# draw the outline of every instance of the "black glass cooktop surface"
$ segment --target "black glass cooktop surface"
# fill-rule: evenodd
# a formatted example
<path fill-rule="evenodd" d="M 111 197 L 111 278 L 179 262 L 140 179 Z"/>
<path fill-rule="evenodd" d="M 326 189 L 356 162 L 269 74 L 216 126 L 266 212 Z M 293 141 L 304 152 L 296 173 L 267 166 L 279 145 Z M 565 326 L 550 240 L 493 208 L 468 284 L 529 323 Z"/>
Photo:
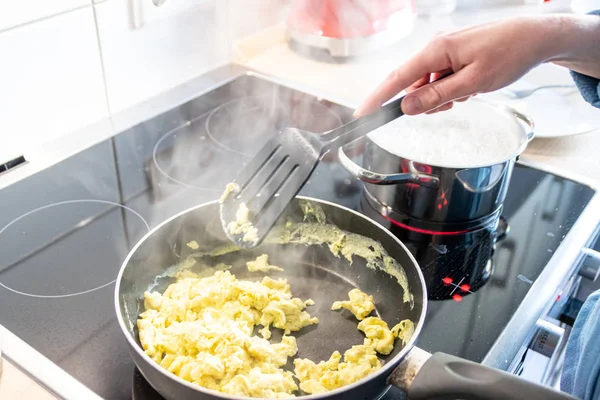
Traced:
<path fill-rule="evenodd" d="M 0 323 L 105 399 L 131 399 L 140 383 L 115 317 L 113 298 L 115 277 L 129 250 L 148 230 L 173 214 L 218 197 L 225 186 L 278 127 L 293 126 L 317 132 L 327 131 L 351 119 L 351 110 L 251 76 L 242 76 L 192 101 L 138 125 L 0 191 Z M 509 230 L 500 238 L 495 228 L 462 238 L 414 237 L 387 223 L 407 244 L 425 272 L 431 300 L 424 328 L 417 344 L 428 351 L 442 351 L 476 361 L 481 361 L 594 193 L 589 187 L 538 170 L 516 165 L 500 225 Z M 372 215 L 364 202 L 361 184 L 351 178 L 333 159 L 325 158 L 300 194 L 333 201 Z"/>

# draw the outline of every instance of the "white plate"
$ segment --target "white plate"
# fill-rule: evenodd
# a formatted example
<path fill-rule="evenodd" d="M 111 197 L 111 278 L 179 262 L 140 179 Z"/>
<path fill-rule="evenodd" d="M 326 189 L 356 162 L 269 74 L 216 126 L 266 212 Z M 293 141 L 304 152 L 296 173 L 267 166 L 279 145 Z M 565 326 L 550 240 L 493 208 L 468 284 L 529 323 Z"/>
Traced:
<path fill-rule="evenodd" d="M 590 12 L 595 11 L 600 9 L 600 0 L 571 0 L 571 9 L 574 13 L 581 14 L 586 14 Z"/>
<path fill-rule="evenodd" d="M 566 88 L 552 89 L 548 88 L 540 90 L 523 99 L 514 99 L 506 95 L 501 91 L 488 95 L 490 101 L 501 102 L 509 105 L 533 119 L 535 126 L 535 138 L 548 138 L 575 135 L 588 132 L 600 128 L 600 110 L 587 103 L 576 88 Z M 520 80 L 506 88 L 518 90 L 547 85 L 568 85 L 574 83 L 567 69 L 550 64 L 544 64 L 531 71 Z"/>

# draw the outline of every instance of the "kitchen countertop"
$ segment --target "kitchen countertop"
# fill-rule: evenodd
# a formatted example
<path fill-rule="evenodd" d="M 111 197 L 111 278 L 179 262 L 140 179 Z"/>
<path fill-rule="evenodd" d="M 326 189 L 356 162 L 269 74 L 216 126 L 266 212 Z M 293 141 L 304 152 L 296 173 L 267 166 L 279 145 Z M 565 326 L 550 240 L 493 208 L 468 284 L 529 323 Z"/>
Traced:
<path fill-rule="evenodd" d="M 481 11 L 476 14 L 462 11 L 449 16 L 419 19 L 412 34 L 391 48 L 373 54 L 367 59 L 356 60 L 351 63 L 334 63 L 312 60 L 301 56 L 291 50 L 285 43 L 282 26 L 275 26 L 237 43 L 235 47 L 235 62 L 260 72 L 277 77 L 301 89 L 323 94 L 323 96 L 346 105 L 355 106 L 395 67 L 419 49 L 436 32 L 519 14 L 568 11 L 568 1 L 554 1 L 543 5 L 533 6 L 506 7 Z M 29 164 L 0 178 L 0 189 L 39 170 L 55 163 L 82 149 L 99 142 L 106 138 L 195 96 L 196 82 L 191 82 L 142 105 L 86 129 L 85 136 L 79 131 L 57 143 L 30 153 Z M 521 159 L 533 164 L 545 166 L 555 171 L 564 171 L 572 175 L 578 175 L 589 181 L 600 183 L 600 160 L 596 149 L 600 148 L 600 131 L 575 136 L 552 139 L 535 139 L 528 147 Z M 0 384 L 0 398 L 52 400 L 57 398 L 5 359 Z"/>
<path fill-rule="evenodd" d="M 8 360 L 3 360 L 2 370 L 2 374 L 0 377 L 0 399 L 12 399 L 16 400 L 21 399 L 52 400 L 56 400 L 56 397 L 46 390 L 35 381 L 12 364 Z"/>
<path fill-rule="evenodd" d="M 257 34 L 237 44 L 235 51 L 236 62 L 263 73 L 277 77 L 287 82 L 292 82 L 302 88 L 311 88 L 321 93 L 327 93 L 331 100 L 338 101 L 350 106 L 356 106 L 384 79 L 387 74 L 417 51 L 437 32 L 455 29 L 467 25 L 488 22 L 508 16 L 531 14 L 542 12 L 570 12 L 569 1 L 552 1 L 541 5 L 502 7 L 481 11 L 476 14 L 465 12 L 458 12 L 450 15 L 427 18 L 419 18 L 411 34 L 392 47 L 375 53 L 364 59 L 359 59 L 351 63 L 336 63 L 309 59 L 291 50 L 285 42 L 284 28 L 280 26 Z M 528 146 L 521 159 L 531 163 L 544 165 L 556 170 L 584 177 L 600 183 L 600 158 L 597 154 L 597 150 L 600 146 L 600 129 L 588 133 L 558 138 L 536 138 Z M 501 95 L 496 93 L 478 96 L 493 101 L 501 99 Z"/>

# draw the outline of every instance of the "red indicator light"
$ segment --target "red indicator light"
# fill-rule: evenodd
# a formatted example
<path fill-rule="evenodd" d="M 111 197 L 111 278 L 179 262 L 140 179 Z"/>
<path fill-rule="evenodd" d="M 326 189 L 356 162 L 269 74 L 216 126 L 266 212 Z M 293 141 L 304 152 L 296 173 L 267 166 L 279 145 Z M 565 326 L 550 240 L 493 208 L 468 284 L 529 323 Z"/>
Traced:
<path fill-rule="evenodd" d="M 441 198 L 444 199 L 445 197 L 445 193 L 442 193 Z"/>
<path fill-rule="evenodd" d="M 466 233 L 470 232 L 468 230 L 456 231 L 451 232 L 437 231 L 423 229 L 412 226 L 407 225 L 394 220 L 386 215 L 382 215 L 386 220 L 399 227 L 410 231 L 423 234 L 434 235 L 457 235 Z"/>
<path fill-rule="evenodd" d="M 448 202 L 446 199 L 444 199 L 443 204 L 445 206 L 447 206 Z"/>
<path fill-rule="evenodd" d="M 559 294 L 556 299 L 556 301 L 559 301 L 561 298 L 561 294 Z"/>
<path fill-rule="evenodd" d="M 446 285 L 450 285 L 453 281 L 453 279 L 449 277 L 446 277 L 442 279 L 442 282 Z"/>
<path fill-rule="evenodd" d="M 463 284 L 459 286 L 461 290 L 465 292 L 469 292 L 470 290 L 470 286 L 467 284 Z"/>
<path fill-rule="evenodd" d="M 463 298 L 462 296 L 458 294 L 454 294 L 452 297 L 453 300 L 457 302 L 461 302 Z"/>
<path fill-rule="evenodd" d="M 441 210 L 442 208 L 442 204 L 438 204 L 437 208 Z"/>

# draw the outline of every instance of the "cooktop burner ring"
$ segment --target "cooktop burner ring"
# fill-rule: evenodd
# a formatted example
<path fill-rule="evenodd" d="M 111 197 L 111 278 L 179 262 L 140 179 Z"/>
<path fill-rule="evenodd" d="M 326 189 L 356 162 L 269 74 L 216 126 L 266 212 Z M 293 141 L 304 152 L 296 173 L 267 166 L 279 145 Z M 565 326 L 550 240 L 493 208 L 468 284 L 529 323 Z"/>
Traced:
<path fill-rule="evenodd" d="M 112 201 L 95 199 L 80 199 L 76 200 L 69 200 L 45 205 L 29 211 L 14 219 L 2 228 L 0 230 L 0 236 L 12 226 L 18 222 L 38 212 L 63 205 L 89 203 L 109 205 L 119 207 L 132 213 L 141 220 L 148 232 L 151 230 L 150 226 L 140 213 L 129 207 Z M 16 294 L 34 298 L 49 299 L 55 299 L 72 297 L 89 293 L 102 289 L 116 282 L 116 275 L 115 279 L 92 288 L 72 293 L 52 295 L 46 295 L 31 293 L 15 289 L 0 281 L 0 286 Z M 93 220 L 84 220 L 75 226 L 79 228 L 83 227 Z"/>
<path fill-rule="evenodd" d="M 269 139 L 275 132 L 272 127 L 278 130 L 282 128 L 292 127 L 318 133 L 325 132 L 343 125 L 342 118 L 332 109 L 316 100 L 296 99 L 281 99 L 276 95 L 249 96 L 235 99 L 224 103 L 209 112 L 205 122 L 205 130 L 207 135 L 213 143 L 223 149 L 245 157 L 252 157 L 256 151 L 244 151 L 222 142 L 219 136 L 236 138 L 232 142 L 244 149 L 256 144 L 263 145 L 260 141 L 261 138 Z M 244 130 L 253 132 L 262 132 L 251 144 L 243 142 L 244 137 L 237 136 Z M 244 124 L 238 129 L 234 129 L 237 122 Z M 286 101 L 280 101 L 285 100 L 290 102 L 292 107 L 285 107 Z M 263 112 L 267 113 L 266 117 L 262 118 Z M 228 130 L 234 130 L 233 134 L 229 134 Z M 258 128 L 252 125 L 258 123 Z M 233 108 L 238 106 L 241 110 Z"/>
<path fill-rule="evenodd" d="M 158 149 L 165 140 L 171 136 L 175 136 L 177 132 L 185 128 L 192 126 L 192 124 L 206 115 L 207 114 L 203 114 L 167 132 L 158 140 L 154 146 L 152 153 L 152 157 L 154 165 L 161 175 L 162 175 L 169 180 L 179 185 L 189 188 L 218 193 L 222 193 L 223 189 L 206 187 L 204 186 L 198 186 L 188 183 L 176 178 L 173 176 L 161 166 L 158 157 Z M 205 141 L 207 136 L 207 135 L 198 137 L 200 141 Z M 210 156 L 212 159 L 212 154 Z"/>
<path fill-rule="evenodd" d="M 470 221 L 458 222 L 436 222 L 419 220 L 394 209 L 382 203 L 365 188 L 362 198 L 364 199 L 369 207 L 388 222 L 401 228 L 418 234 L 438 236 L 459 236 L 477 231 L 498 223 L 503 211 L 503 206 L 501 205 L 494 211 L 488 215 Z"/>

